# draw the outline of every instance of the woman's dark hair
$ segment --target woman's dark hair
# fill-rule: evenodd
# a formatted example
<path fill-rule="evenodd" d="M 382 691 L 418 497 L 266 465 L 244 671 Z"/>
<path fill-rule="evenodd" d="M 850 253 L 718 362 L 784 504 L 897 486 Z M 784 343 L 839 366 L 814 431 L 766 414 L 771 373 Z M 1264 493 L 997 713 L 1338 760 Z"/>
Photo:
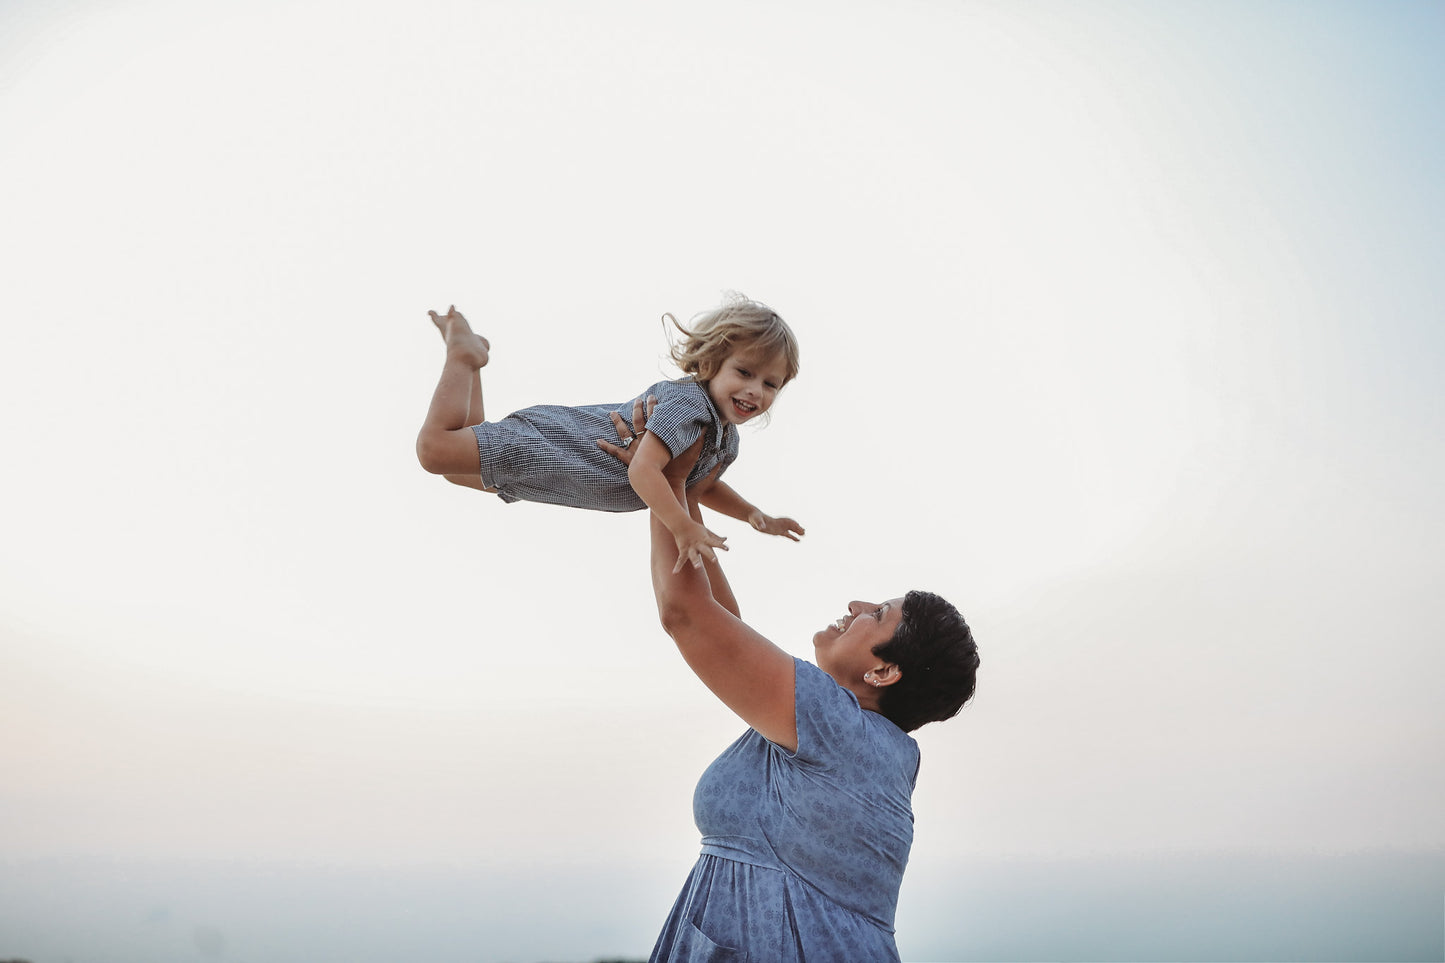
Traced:
<path fill-rule="evenodd" d="M 872 650 L 875 655 L 900 667 L 900 679 L 880 691 L 879 713 L 909 733 L 929 722 L 946 720 L 954 716 L 974 694 L 979 656 L 970 628 L 954 606 L 934 593 L 914 590 L 907 593 L 902 606 L 902 619 L 893 637 Z"/>

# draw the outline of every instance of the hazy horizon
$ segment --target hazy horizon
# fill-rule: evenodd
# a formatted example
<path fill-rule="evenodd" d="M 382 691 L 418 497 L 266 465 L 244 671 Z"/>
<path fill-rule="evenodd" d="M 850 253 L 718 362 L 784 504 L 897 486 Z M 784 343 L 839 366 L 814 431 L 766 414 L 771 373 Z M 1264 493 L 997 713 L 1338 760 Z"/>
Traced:
<path fill-rule="evenodd" d="M 99 960 L 121 963 L 216 959 L 286 963 L 332 958 L 368 963 L 406 956 L 441 963 L 592 963 L 597 960 L 646 959 L 658 926 L 654 907 L 668 904 L 687 859 L 617 870 L 581 858 L 571 865 L 510 866 L 500 873 L 479 861 L 423 866 L 327 866 L 268 861 L 55 860 L 26 864 L 5 863 L 0 890 L 0 931 L 8 945 L 30 946 L 29 963 Z M 1445 883 L 1445 852 L 1425 854 L 1199 854 L 994 860 L 908 877 L 899 918 L 899 943 L 904 963 L 986 963 L 990 961 L 1216 961 L 1234 963 L 1267 960 L 1429 961 L 1438 958 L 1440 894 Z M 61 934 L 70 919 L 56 892 L 85 906 L 89 932 Z"/>

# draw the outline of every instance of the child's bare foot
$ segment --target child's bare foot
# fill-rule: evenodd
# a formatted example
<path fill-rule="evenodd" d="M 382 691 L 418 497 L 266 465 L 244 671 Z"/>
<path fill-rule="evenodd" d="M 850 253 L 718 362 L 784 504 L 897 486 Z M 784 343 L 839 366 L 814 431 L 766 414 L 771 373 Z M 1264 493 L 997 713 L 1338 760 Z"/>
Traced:
<path fill-rule="evenodd" d="M 445 340 L 448 323 L 459 323 L 465 330 L 470 331 L 470 325 L 462 314 L 456 310 L 453 304 L 445 315 L 439 315 L 434 309 L 427 312 L 432 320 Z"/>
<path fill-rule="evenodd" d="M 451 305 L 446 315 L 439 315 L 434 311 L 429 311 L 429 316 L 440 332 L 447 346 L 449 356 L 454 356 L 478 368 L 485 366 L 489 360 L 489 342 L 483 337 L 474 333 L 463 315 Z"/>

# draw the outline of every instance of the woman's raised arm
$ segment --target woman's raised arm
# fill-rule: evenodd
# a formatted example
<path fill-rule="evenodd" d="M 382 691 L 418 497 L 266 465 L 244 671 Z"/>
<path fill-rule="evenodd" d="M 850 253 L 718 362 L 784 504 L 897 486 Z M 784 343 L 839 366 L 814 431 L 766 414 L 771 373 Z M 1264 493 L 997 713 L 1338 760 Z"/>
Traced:
<path fill-rule="evenodd" d="M 738 618 L 718 598 L 732 600 L 731 591 L 717 561 L 709 562 L 702 568 L 687 566 L 674 573 L 678 557 L 675 540 L 668 528 L 654 515 L 649 512 L 652 581 L 662 625 L 699 679 L 728 707 L 768 740 L 792 752 L 797 746 L 793 658 Z M 711 578 L 723 579 L 716 599 Z"/>
<path fill-rule="evenodd" d="M 718 560 L 703 558 L 703 566 L 684 565 L 677 573 L 679 554 L 675 537 L 655 513 L 649 512 L 652 581 L 662 625 L 677 645 L 686 662 L 714 694 L 762 736 L 792 752 L 797 746 L 793 658 L 741 621 L 738 606 Z M 636 399 L 632 412 L 633 431 L 615 411 L 611 416 L 620 443 L 598 438 L 597 445 L 630 466 L 633 459 L 632 442 L 643 432 L 655 398 Z M 685 478 L 672 478 L 673 493 L 695 522 L 703 521 L 697 499 L 684 491 Z"/>

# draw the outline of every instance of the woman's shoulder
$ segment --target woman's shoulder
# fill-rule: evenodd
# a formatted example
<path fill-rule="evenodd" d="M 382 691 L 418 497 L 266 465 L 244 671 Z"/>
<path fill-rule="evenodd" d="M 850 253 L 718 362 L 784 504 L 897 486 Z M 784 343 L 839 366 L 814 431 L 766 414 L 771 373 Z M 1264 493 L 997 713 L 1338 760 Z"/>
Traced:
<path fill-rule="evenodd" d="M 864 744 L 875 746 L 896 757 L 904 768 L 916 769 L 918 757 L 917 743 L 911 736 L 881 714 L 863 709 L 855 696 L 820 668 L 807 660 L 795 657 L 795 701 L 800 755 L 824 761 L 831 757 L 854 756 Z"/>

